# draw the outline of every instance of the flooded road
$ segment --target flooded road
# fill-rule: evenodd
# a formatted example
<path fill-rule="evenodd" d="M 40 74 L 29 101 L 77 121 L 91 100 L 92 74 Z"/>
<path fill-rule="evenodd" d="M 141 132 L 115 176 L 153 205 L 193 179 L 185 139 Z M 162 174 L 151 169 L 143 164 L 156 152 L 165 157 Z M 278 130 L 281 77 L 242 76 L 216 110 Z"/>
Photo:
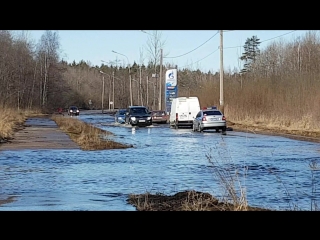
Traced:
<path fill-rule="evenodd" d="M 78 118 L 115 134 L 113 140 L 125 143 L 132 144 L 135 148 L 92 151 L 85 151 L 78 149 L 40 150 L 35 149 L 14 151 L 12 150 L 0 151 L 0 199 L 15 198 L 12 202 L 0 205 L 0 210 L 52 210 L 90 211 L 100 210 L 135 211 L 134 207 L 126 202 L 129 194 L 152 193 L 174 194 L 180 191 L 189 190 L 195 190 L 209 193 L 218 198 L 224 196 L 222 187 L 215 174 L 219 168 L 232 173 L 238 172 L 235 184 L 245 189 L 249 205 L 279 210 L 292 210 L 296 208 L 303 210 L 310 210 L 311 200 L 319 203 L 320 195 L 318 187 L 319 183 L 319 171 L 311 171 L 310 164 L 319 164 L 320 158 L 320 144 L 290 139 L 282 137 L 230 131 L 225 135 L 214 132 L 197 133 L 189 129 L 171 129 L 167 124 L 141 128 L 134 128 L 127 126 L 115 124 L 113 116 L 106 114 L 96 114 L 83 112 Z"/>

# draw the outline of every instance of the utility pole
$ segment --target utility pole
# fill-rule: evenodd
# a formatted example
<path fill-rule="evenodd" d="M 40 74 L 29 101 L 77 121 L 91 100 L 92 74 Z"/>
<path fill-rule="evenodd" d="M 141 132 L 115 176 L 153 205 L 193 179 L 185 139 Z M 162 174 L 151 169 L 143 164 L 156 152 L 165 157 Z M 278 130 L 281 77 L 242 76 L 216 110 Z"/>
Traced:
<path fill-rule="evenodd" d="M 109 80 L 108 95 L 108 99 L 109 105 L 108 103 L 109 109 L 109 113 L 111 108 L 110 106 L 111 104 L 111 77 L 109 74 Z"/>
<path fill-rule="evenodd" d="M 114 71 L 112 72 L 113 84 L 113 90 L 112 88 L 113 94 L 112 99 L 113 105 L 112 103 L 112 108 L 114 111 L 114 103 L 115 105 L 114 100 Z"/>
<path fill-rule="evenodd" d="M 146 96 L 146 106 L 149 107 L 148 104 L 149 93 L 149 89 L 147 88 L 149 88 L 148 84 L 149 80 L 147 75 L 146 80 L 147 78 L 147 83 Z"/>
<path fill-rule="evenodd" d="M 103 113 L 104 105 L 104 92 L 105 86 L 104 88 L 105 83 L 104 76 L 103 74 L 102 88 L 101 104 L 102 113 Z"/>
<path fill-rule="evenodd" d="M 162 110 L 162 100 L 161 102 L 162 96 L 162 81 L 163 83 L 162 78 L 162 69 L 163 53 L 163 49 L 160 49 L 160 74 L 159 79 L 160 77 L 159 84 L 159 110 Z"/>
<path fill-rule="evenodd" d="M 223 30 L 220 30 L 220 110 L 224 115 L 224 108 L 223 91 L 223 60 Z"/>
<path fill-rule="evenodd" d="M 143 106 L 142 92 L 141 89 L 141 80 L 142 82 L 141 75 L 142 74 L 141 71 L 142 73 L 141 64 L 139 67 L 139 75 L 140 73 L 139 78 L 139 91 L 140 95 L 141 105 Z"/>

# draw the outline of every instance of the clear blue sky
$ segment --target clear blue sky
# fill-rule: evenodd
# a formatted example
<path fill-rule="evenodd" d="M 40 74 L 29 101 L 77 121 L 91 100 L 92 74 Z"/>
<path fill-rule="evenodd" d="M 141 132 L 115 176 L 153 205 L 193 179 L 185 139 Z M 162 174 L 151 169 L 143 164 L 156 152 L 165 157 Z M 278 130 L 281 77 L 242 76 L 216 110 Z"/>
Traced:
<path fill-rule="evenodd" d="M 128 57 L 130 65 L 134 62 L 141 63 L 142 58 L 147 63 L 150 57 L 146 49 L 148 40 L 154 32 L 154 30 L 144 30 L 147 34 L 140 30 L 51 30 L 59 33 L 61 48 L 61 58 L 70 63 L 74 60 L 78 62 L 81 60 L 88 62 L 93 66 L 102 64 L 102 60 L 109 62 L 118 60 L 119 64 L 126 65 Z M 219 30 L 157 30 L 161 35 L 161 41 L 165 42 L 163 48 L 164 56 L 163 63 L 171 63 L 177 65 L 179 69 L 185 68 L 194 69 L 200 69 L 205 72 L 212 71 L 219 71 L 220 67 L 220 35 Z M 255 35 L 261 40 L 260 49 L 263 50 L 270 42 L 282 40 L 290 41 L 299 36 L 305 36 L 306 30 L 225 30 L 223 34 L 223 63 L 225 71 L 230 68 L 232 71 L 234 67 L 239 68 L 239 63 L 238 59 L 243 51 L 243 46 L 246 39 Z M 24 30 L 28 37 L 38 42 L 45 30 Z M 112 52 L 112 50 L 127 56 L 126 57 Z M 143 57 L 140 56 L 143 52 Z"/>

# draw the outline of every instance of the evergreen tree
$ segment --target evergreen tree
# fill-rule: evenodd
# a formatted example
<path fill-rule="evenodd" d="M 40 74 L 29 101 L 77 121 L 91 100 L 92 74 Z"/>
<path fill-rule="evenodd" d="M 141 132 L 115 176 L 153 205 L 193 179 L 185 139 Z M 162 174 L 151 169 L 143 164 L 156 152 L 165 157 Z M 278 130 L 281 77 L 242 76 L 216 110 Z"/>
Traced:
<path fill-rule="evenodd" d="M 240 59 L 241 60 L 245 62 L 243 67 L 245 67 L 241 70 L 241 74 L 242 73 L 250 71 L 251 66 L 254 61 L 255 63 L 256 58 L 259 54 L 260 53 L 259 46 L 261 42 L 259 41 L 261 40 L 256 37 L 258 36 L 252 36 L 251 38 L 247 38 L 247 39 L 244 46 L 244 51 Z"/>

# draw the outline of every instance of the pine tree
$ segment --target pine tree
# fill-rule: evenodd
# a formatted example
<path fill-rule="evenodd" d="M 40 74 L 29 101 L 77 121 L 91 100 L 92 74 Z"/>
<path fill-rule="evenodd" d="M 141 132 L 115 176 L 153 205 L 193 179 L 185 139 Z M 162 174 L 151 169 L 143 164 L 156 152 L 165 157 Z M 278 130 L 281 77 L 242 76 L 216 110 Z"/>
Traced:
<path fill-rule="evenodd" d="M 258 36 L 252 36 L 251 38 L 247 38 L 247 39 L 244 46 L 244 51 L 240 59 L 241 60 L 245 62 L 243 67 L 244 67 L 241 71 L 241 73 L 244 73 L 250 71 L 251 66 L 254 61 L 255 63 L 256 58 L 259 54 L 260 53 L 259 46 L 261 42 L 259 41 L 261 40 L 256 37 Z"/>

